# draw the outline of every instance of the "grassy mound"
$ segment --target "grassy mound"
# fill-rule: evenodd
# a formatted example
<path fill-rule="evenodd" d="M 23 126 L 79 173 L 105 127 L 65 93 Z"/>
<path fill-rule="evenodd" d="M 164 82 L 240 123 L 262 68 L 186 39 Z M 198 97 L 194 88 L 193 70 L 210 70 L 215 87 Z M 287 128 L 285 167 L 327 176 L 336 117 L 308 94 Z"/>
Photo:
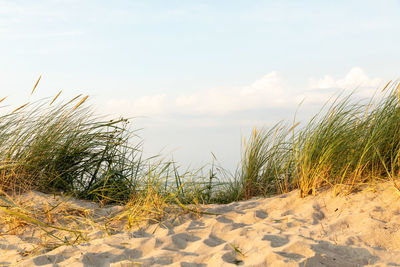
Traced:
<path fill-rule="evenodd" d="M 302 127 L 296 123 L 290 127 L 280 123 L 268 130 L 254 130 L 253 134 L 246 143 L 239 173 L 235 181 L 240 190 L 236 190 L 236 199 L 246 199 L 259 195 L 265 195 L 284 193 L 296 188 L 300 189 L 302 197 L 315 192 L 318 188 L 328 186 L 337 188 L 337 192 L 350 192 L 356 189 L 358 185 L 383 180 L 387 180 L 399 175 L 400 167 L 400 111 L 399 90 L 400 84 L 391 82 L 383 88 L 380 97 L 372 99 L 368 102 L 362 101 L 354 102 L 351 95 L 344 97 L 337 97 L 330 106 L 312 118 L 309 123 Z"/>

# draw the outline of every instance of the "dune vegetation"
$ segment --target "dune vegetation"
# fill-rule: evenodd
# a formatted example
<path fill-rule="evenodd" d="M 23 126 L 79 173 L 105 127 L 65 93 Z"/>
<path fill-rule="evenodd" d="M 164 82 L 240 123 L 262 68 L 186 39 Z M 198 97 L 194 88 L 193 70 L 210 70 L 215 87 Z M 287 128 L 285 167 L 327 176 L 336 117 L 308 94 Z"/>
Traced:
<path fill-rule="evenodd" d="M 196 204 L 224 203 L 285 193 L 298 188 L 302 197 L 317 193 L 320 188 L 333 187 L 336 193 L 351 193 L 361 185 L 374 183 L 385 180 L 393 180 L 393 185 L 398 188 L 393 179 L 399 176 L 400 166 L 400 115 L 399 82 L 391 82 L 377 93 L 381 96 L 368 101 L 355 101 L 351 94 L 346 96 L 341 95 L 333 99 L 314 117 L 307 123 L 277 124 L 271 128 L 254 129 L 253 134 L 244 141 L 242 159 L 235 173 L 230 174 L 214 161 L 200 170 L 182 170 L 177 163 L 156 155 L 147 159 L 143 158 L 141 140 L 136 131 L 130 127 L 130 119 L 106 120 L 95 115 L 85 102 L 88 96 L 79 96 L 64 102 L 59 100 L 60 93 L 56 97 L 25 104 L 10 112 L 0 115 L 0 208 L 3 213 L 1 221 L 11 223 L 10 216 L 22 223 L 36 226 L 48 233 L 53 228 L 61 229 L 45 220 L 52 209 L 32 212 L 23 204 L 16 201 L 17 196 L 27 191 L 32 190 L 98 202 L 102 205 L 117 204 L 124 207 L 122 212 L 102 223 L 108 224 L 113 220 L 125 220 L 128 228 L 148 219 L 158 223 L 173 207 L 185 212 L 202 213 Z M 77 230 L 61 228 L 65 232 L 78 234 L 72 239 L 56 237 L 61 242 L 77 242 L 86 238 Z"/>
<path fill-rule="evenodd" d="M 333 187 L 336 193 L 350 193 L 362 185 L 398 177 L 400 169 L 400 104 L 399 83 L 391 82 L 375 94 L 380 95 L 369 100 L 362 99 L 357 101 L 352 98 L 352 94 L 345 96 L 341 95 L 333 99 L 302 128 L 298 122 L 291 125 L 286 125 L 279 123 L 270 129 L 255 129 L 245 147 L 237 184 L 240 189 L 237 193 L 236 199 L 247 199 L 255 196 L 285 193 L 294 189 L 300 189 L 301 198 L 314 193 L 321 187 Z"/>

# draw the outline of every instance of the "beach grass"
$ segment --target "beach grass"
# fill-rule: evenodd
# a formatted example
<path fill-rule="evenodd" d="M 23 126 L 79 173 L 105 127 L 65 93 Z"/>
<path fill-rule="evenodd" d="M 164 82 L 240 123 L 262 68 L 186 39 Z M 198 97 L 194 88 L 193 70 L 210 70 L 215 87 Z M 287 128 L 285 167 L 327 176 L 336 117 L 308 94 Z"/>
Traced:
<path fill-rule="evenodd" d="M 102 206 L 110 204 L 125 205 L 124 211 L 114 218 L 109 218 L 103 221 L 107 226 L 117 219 L 125 220 L 128 228 L 144 221 L 158 222 L 164 216 L 166 207 L 175 204 L 186 212 L 196 212 L 186 204 L 215 202 L 214 190 L 218 187 L 213 166 L 205 176 L 205 170 L 182 170 L 175 162 L 164 159 L 157 155 L 148 159 L 143 159 L 141 140 L 129 126 L 129 120 L 122 118 L 107 120 L 95 116 L 90 108 L 85 105 L 88 97 L 80 95 L 66 102 L 59 101 L 61 91 L 55 97 L 24 104 L 0 116 L 0 206 L 2 213 L 1 220 L 8 226 L 4 234 L 15 232 L 15 230 L 27 225 L 34 226 L 45 233 L 59 244 L 78 242 L 85 240 L 78 226 L 62 227 L 56 222 L 69 221 L 61 219 L 47 221 L 51 213 L 45 209 L 34 209 L 32 203 L 20 203 L 17 197 L 31 190 L 97 202 Z M 61 231 L 65 236 L 54 235 L 51 231 Z M 40 78 L 32 91 L 33 95 Z"/>
<path fill-rule="evenodd" d="M 141 140 L 134 129 L 130 127 L 130 120 L 122 118 L 107 120 L 94 115 L 91 109 L 86 104 L 88 97 L 80 95 L 66 102 L 59 101 L 61 91 L 55 97 L 25 104 L 0 116 L 0 207 L 3 212 L 3 221 L 9 224 L 9 232 L 25 224 L 36 226 L 54 239 L 69 244 L 86 240 L 78 225 L 68 228 L 48 219 L 54 207 L 47 210 L 33 210 L 28 203 L 17 203 L 17 196 L 30 190 L 93 201 L 101 205 L 118 204 L 124 207 L 121 212 L 106 220 L 94 220 L 84 215 L 94 225 L 102 222 L 106 228 L 117 221 L 124 221 L 127 228 L 138 226 L 145 222 L 159 223 L 173 211 L 202 214 L 197 204 L 224 203 L 279 194 L 298 189 L 301 197 L 317 193 L 320 188 L 332 187 L 337 194 L 354 192 L 361 185 L 374 183 L 385 180 L 394 180 L 400 173 L 400 119 L 399 82 L 390 82 L 371 100 L 356 99 L 352 94 L 334 97 L 307 123 L 295 121 L 291 124 L 281 122 L 270 128 L 254 128 L 252 135 L 243 142 L 242 158 L 235 173 L 231 174 L 219 165 L 215 157 L 209 165 L 193 170 L 182 169 L 177 163 L 157 155 L 150 158 L 143 157 Z M 65 237 L 53 236 L 52 229 L 65 233 Z M 39 79 L 31 93 L 36 89 Z"/>
<path fill-rule="evenodd" d="M 291 126 L 280 123 L 268 130 L 255 128 L 253 134 L 245 144 L 241 167 L 238 178 L 241 190 L 236 199 L 247 199 L 255 196 L 277 194 L 284 193 L 298 188 L 302 197 L 315 193 L 320 187 L 333 187 L 337 193 L 349 193 L 355 190 L 361 185 L 398 177 L 400 169 L 400 121 L 399 82 L 391 82 L 380 91 L 376 91 L 378 96 L 370 100 L 356 99 L 350 95 L 340 95 L 330 101 L 330 105 L 325 107 L 304 126 L 295 123 Z"/>

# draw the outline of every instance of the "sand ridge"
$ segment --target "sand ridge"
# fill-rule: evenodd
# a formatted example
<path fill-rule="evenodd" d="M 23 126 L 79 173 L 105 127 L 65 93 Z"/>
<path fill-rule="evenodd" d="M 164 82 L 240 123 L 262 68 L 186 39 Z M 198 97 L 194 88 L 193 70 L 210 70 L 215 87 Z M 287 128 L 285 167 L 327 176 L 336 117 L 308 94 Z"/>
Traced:
<path fill-rule="evenodd" d="M 331 189 L 317 195 L 299 199 L 299 192 L 295 191 L 282 195 L 264 199 L 254 199 L 223 205 L 209 205 L 201 207 L 204 211 L 216 213 L 220 215 L 202 215 L 188 214 L 168 219 L 162 225 L 155 224 L 131 231 L 124 231 L 108 236 L 94 232 L 90 241 L 73 246 L 62 246 L 43 254 L 26 257 L 20 256 L 21 247 L 31 245 L 22 238 L 16 235 L 0 236 L 0 264 L 16 266 L 237 266 L 400 266 L 400 214 L 399 195 L 390 183 L 377 184 L 375 189 L 368 188 L 362 191 L 345 196 L 333 196 Z"/>

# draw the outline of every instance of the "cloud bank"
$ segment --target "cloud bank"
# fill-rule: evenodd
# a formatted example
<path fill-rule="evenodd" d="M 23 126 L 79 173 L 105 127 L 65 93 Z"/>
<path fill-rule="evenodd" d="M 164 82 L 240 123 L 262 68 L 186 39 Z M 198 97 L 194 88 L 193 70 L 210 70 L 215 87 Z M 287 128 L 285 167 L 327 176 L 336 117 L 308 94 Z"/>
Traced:
<path fill-rule="evenodd" d="M 335 80 L 331 75 L 326 75 L 320 79 L 316 79 L 310 78 L 309 81 L 310 87 L 313 89 L 328 89 L 333 88 L 348 89 L 352 90 L 356 88 L 369 87 L 378 87 L 383 81 L 379 78 L 370 78 L 365 74 L 364 70 L 358 67 L 354 67 L 347 73 L 343 79 Z"/>
<path fill-rule="evenodd" d="M 232 88 L 217 88 L 205 90 L 187 94 L 174 95 L 160 94 L 143 96 L 136 100 L 118 99 L 113 99 L 107 102 L 106 109 L 116 113 L 132 116 L 147 116 L 177 114 L 200 116 L 213 116 L 226 115 L 235 112 L 247 111 L 265 109 L 271 109 L 288 108 L 296 106 L 304 99 L 309 103 L 324 103 L 336 90 L 353 90 L 358 88 L 358 93 L 362 96 L 369 96 L 384 82 L 379 78 L 370 78 L 360 67 L 354 67 L 344 77 L 336 79 L 330 75 L 324 75 L 321 79 L 310 78 L 306 90 L 290 87 L 286 81 L 275 71 L 268 73 L 259 79 L 244 87 Z"/>

